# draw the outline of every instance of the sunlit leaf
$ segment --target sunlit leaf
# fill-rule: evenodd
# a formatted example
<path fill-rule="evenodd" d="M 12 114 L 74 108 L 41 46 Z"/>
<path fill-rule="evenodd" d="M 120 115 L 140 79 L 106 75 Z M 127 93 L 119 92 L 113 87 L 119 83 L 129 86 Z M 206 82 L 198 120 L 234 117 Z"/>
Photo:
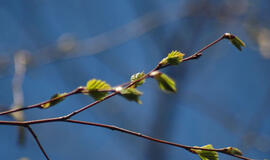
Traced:
<path fill-rule="evenodd" d="M 139 79 L 145 75 L 145 73 L 143 72 L 138 72 L 140 73 L 133 74 L 130 79 L 131 82 L 135 81 Z M 139 81 L 134 84 L 134 86 L 135 88 L 141 85 L 145 82 L 145 79 L 143 79 Z"/>
<path fill-rule="evenodd" d="M 104 81 L 99 80 L 95 79 L 94 79 L 87 81 L 86 89 L 87 89 L 90 96 L 96 100 L 100 100 L 104 98 L 107 94 L 109 92 L 105 91 L 111 89 L 111 88 L 109 84 L 108 84 Z"/>
<path fill-rule="evenodd" d="M 65 99 L 65 97 L 61 97 L 66 95 L 66 93 L 60 93 L 62 94 L 56 93 L 58 94 L 54 94 L 50 99 L 52 100 L 50 102 L 43 104 L 40 106 L 44 109 L 46 109 L 59 103 Z M 59 98 L 60 97 L 62 98 Z"/>
<path fill-rule="evenodd" d="M 130 101 L 134 101 L 138 103 L 138 104 L 142 104 L 142 102 L 139 98 L 143 93 L 134 88 L 128 88 L 126 89 L 122 89 L 120 92 L 121 96 L 122 96 L 128 100 Z"/>
<path fill-rule="evenodd" d="M 220 159 L 218 157 L 218 153 L 214 151 L 209 151 L 197 149 L 192 149 L 193 152 L 197 154 L 198 154 L 201 159 L 202 160 L 216 160 Z M 210 144 L 206 145 L 199 148 L 211 149 L 214 149 L 212 145 Z M 197 147 L 196 145 L 195 147 Z"/>
<path fill-rule="evenodd" d="M 244 42 L 239 38 L 236 36 L 229 33 L 225 33 L 225 38 L 229 39 L 230 41 L 235 47 L 241 51 L 243 46 L 244 48 L 246 46 Z"/>
<path fill-rule="evenodd" d="M 172 65 L 176 65 L 182 62 L 184 55 L 184 54 L 178 51 L 174 51 L 170 52 L 166 58 L 163 58 L 161 62 L 160 61 L 161 65 L 165 65 L 169 64 Z"/>
<path fill-rule="evenodd" d="M 156 71 L 151 74 L 150 75 L 150 76 L 154 77 L 157 81 L 161 90 L 168 93 L 173 93 L 177 92 L 176 85 L 173 79 L 168 76 L 165 74 L 158 71 Z"/>
<path fill-rule="evenodd" d="M 182 61 L 184 54 L 178 51 L 172 51 L 172 52 L 168 54 L 168 63 L 172 65 L 176 65 L 182 62 Z"/>

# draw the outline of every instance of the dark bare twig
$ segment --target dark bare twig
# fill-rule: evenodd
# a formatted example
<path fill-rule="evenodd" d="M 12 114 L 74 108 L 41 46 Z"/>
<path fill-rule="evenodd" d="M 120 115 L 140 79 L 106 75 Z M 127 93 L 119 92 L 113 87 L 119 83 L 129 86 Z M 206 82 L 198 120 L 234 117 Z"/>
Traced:
<path fill-rule="evenodd" d="M 132 135 L 153 141 L 160 143 L 169 145 L 181 148 L 183 148 L 192 153 L 192 149 L 204 150 L 209 151 L 214 151 L 232 156 L 245 160 L 252 160 L 248 158 L 243 156 L 229 154 L 225 151 L 227 150 L 226 148 L 214 149 L 209 149 L 198 147 L 188 146 L 167 141 L 155 138 L 145 135 L 144 134 L 132 131 L 122 128 L 112 125 L 103 124 L 90 122 L 76 120 L 68 119 L 63 121 L 68 122 L 79 124 L 88 125 L 114 130 Z"/>
<path fill-rule="evenodd" d="M 105 128 L 113 130 L 116 130 L 125 133 L 133 135 L 146 139 L 160 143 L 161 143 L 185 149 L 193 153 L 191 149 L 203 150 L 210 151 L 214 151 L 225 154 L 245 160 L 252 160 L 252 159 L 242 156 L 238 155 L 230 154 L 225 150 L 227 150 L 226 148 L 214 149 L 210 149 L 198 147 L 189 146 L 176 143 L 163 140 L 155 138 L 136 132 L 132 131 L 122 128 L 112 125 L 102 124 L 90 122 L 75 120 L 69 119 L 65 119 L 65 117 L 60 117 L 56 118 L 53 118 L 37 120 L 20 122 L 8 121 L 0 121 L 0 124 L 10 125 L 21 126 L 26 126 L 34 137 L 39 145 L 43 153 L 45 152 L 41 145 L 40 144 L 37 137 L 35 136 L 34 135 L 28 127 L 33 124 L 47 123 L 52 122 L 58 122 L 56 121 L 63 122 L 67 122 L 80 124 L 89 125 Z"/>
<path fill-rule="evenodd" d="M 42 105 L 48 103 L 49 103 L 56 100 L 66 97 L 76 94 L 80 93 L 84 88 L 83 87 L 79 87 L 77 88 L 72 91 L 67 93 L 55 98 L 48 100 L 47 100 L 43 102 L 32 105 L 25 107 L 20 108 L 16 108 L 9 110 L 1 112 L 0 111 L 0 115 L 3 115 L 12 113 L 25 110 L 36 108 L 41 108 Z"/>
<path fill-rule="evenodd" d="M 30 126 L 28 125 L 26 125 L 26 127 L 32 135 L 34 138 L 40 149 L 46 158 L 47 160 L 51 160 L 50 159 L 42 146 L 37 136 Z"/>

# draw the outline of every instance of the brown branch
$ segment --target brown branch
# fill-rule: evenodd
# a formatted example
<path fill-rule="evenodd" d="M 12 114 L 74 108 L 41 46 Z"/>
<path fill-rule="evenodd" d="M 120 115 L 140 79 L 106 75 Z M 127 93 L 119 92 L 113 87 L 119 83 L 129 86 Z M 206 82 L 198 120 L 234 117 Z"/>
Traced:
<path fill-rule="evenodd" d="M 214 149 L 209 149 L 198 147 L 188 146 L 167 141 L 151 137 L 137 132 L 132 131 L 122 128 L 112 125 L 103 124 L 90 122 L 76 120 L 68 119 L 63 121 L 68 122 L 79 124 L 89 125 L 99 127 L 105 128 L 109 129 L 114 130 L 132 135 L 153 141 L 160 143 L 169 145 L 185 149 L 193 153 L 192 150 L 192 149 L 194 150 L 195 149 L 209 151 L 214 151 L 232 156 L 245 160 L 250 160 L 252 159 L 243 156 L 231 154 L 227 153 L 227 149 L 226 148 Z"/>
<path fill-rule="evenodd" d="M 38 137 L 37 136 L 30 126 L 28 125 L 25 127 L 28 128 L 28 129 L 34 138 L 40 149 L 46 158 L 47 160 L 51 160 L 50 159 L 44 149 L 39 141 Z"/>
<path fill-rule="evenodd" d="M 36 104 L 21 108 L 9 110 L 8 111 L 0 112 L 0 115 L 3 115 L 28 109 L 37 108 L 41 107 L 41 105 L 51 102 L 58 99 L 70 96 L 74 94 L 81 93 L 85 91 L 84 87 L 79 87 L 74 90 L 68 93 L 58 97 Z M 216 40 L 209 44 L 204 47 L 192 55 L 183 59 L 182 61 L 186 61 L 199 58 L 202 54 L 202 52 L 220 41 L 225 38 L 226 38 L 226 34 L 224 34 Z M 166 67 L 170 65 L 164 65 L 158 64 L 154 69 L 135 81 L 131 82 L 127 82 L 120 85 L 118 86 L 125 86 L 125 88 L 128 88 L 143 79 L 149 78 L 151 73 L 158 70 Z M 80 109 L 69 114 L 68 116 L 71 117 L 79 113 L 84 110 L 89 108 L 117 94 L 119 94 L 120 93 L 114 90 L 110 90 L 108 91 L 113 92 L 100 101 L 100 100 L 94 102 Z"/>
<path fill-rule="evenodd" d="M 40 103 L 39 103 L 25 107 L 21 108 L 16 108 L 9 110 L 1 112 L 0 111 L 0 116 L 3 115 L 12 113 L 20 111 L 25 110 L 36 108 L 41 108 L 42 105 L 48 103 L 49 103 L 56 100 L 66 97 L 76 94 L 80 93 L 80 92 L 85 89 L 83 87 L 79 87 L 77 88 L 72 91 L 52 99 L 47 100 Z"/>
<path fill-rule="evenodd" d="M 183 61 L 187 61 L 189 60 L 196 59 L 201 56 L 203 51 L 204 51 L 210 47 L 214 45 L 223 39 L 226 38 L 226 34 L 224 34 L 216 40 L 209 44 L 204 47 L 192 55 L 188 57 L 183 59 Z M 117 91 L 116 91 L 105 97 L 104 98 L 104 99 L 96 101 L 84 107 L 73 112 L 66 116 L 69 118 L 70 118 L 75 115 L 97 104 L 109 98 L 118 94 L 120 93 Z M 135 81 L 127 83 L 125 83 L 119 86 L 121 86 L 126 85 L 125 89 L 130 87 L 136 83 L 142 80 L 150 77 L 151 73 L 160 69 L 163 68 L 167 67 L 169 65 L 161 65 L 161 63 L 159 63 L 154 69 L 143 76 Z"/>
<path fill-rule="evenodd" d="M 89 108 L 93 107 L 93 106 L 110 98 L 120 93 L 120 91 L 116 90 L 109 90 L 113 92 L 102 99 L 94 102 L 79 109 L 72 112 L 71 113 L 61 117 L 43 119 L 27 121 L 0 121 L 0 124 L 5 125 L 9 125 L 22 126 L 28 128 L 28 129 L 35 139 L 40 148 L 47 160 L 49 159 L 46 153 L 40 143 L 37 136 L 34 132 L 30 127 L 30 125 L 35 124 L 54 122 L 60 121 L 65 122 L 76 123 L 101 127 L 110 129 L 115 130 L 133 135 L 153 141 L 174 146 L 178 147 L 183 148 L 193 153 L 192 149 L 204 150 L 211 151 L 215 151 L 242 159 L 247 160 L 252 160 L 242 156 L 230 154 L 226 152 L 226 148 L 216 149 L 207 149 L 205 148 L 188 146 L 155 138 L 132 131 L 114 126 L 103 124 L 94 123 L 82 121 L 75 120 L 71 120 L 70 118 Z M 0 112 L 0 115 L 2 115 L 19 111 L 24 110 L 41 107 L 41 105 L 48 103 L 61 98 L 73 95 L 74 94 L 81 93 L 86 89 L 83 87 L 78 87 L 78 88 L 68 93 L 53 99 L 48 100 L 37 104 L 18 109 L 14 110 L 4 111 L 6 112 Z M 222 40 L 222 39 L 227 38 L 228 34 L 224 34 L 216 40 L 209 44 L 204 47 L 192 55 L 188 57 L 183 59 L 182 61 L 186 61 L 199 58 L 205 50 Z M 132 82 L 124 83 L 118 87 L 128 88 L 132 86 L 136 83 L 142 80 L 150 77 L 151 73 L 160 69 L 161 69 L 166 67 L 170 65 L 162 65 L 160 62 L 155 68 L 146 74 L 142 77 Z"/>
<path fill-rule="evenodd" d="M 22 126 L 26 126 L 34 137 L 39 145 L 44 155 L 46 156 L 46 154 L 44 150 L 40 144 L 38 138 L 35 136 L 33 134 L 29 128 L 28 127 L 33 124 L 47 123 L 52 122 L 58 122 L 56 121 L 63 122 L 67 122 L 80 124 L 89 125 L 105 128 L 118 131 L 132 135 L 136 136 L 153 141 L 160 143 L 169 145 L 184 149 L 190 152 L 195 153 L 191 150 L 193 149 L 210 151 L 214 151 L 225 154 L 245 160 L 252 160 L 252 159 L 242 156 L 233 154 L 229 154 L 227 151 L 227 148 L 214 149 L 210 149 L 198 147 L 189 146 L 176 143 L 163 140 L 151 137 L 137 132 L 131 131 L 126 129 L 111 125 L 103 124 L 96 123 L 83 121 L 68 119 L 65 118 L 65 116 L 63 117 L 51 118 L 38 120 L 19 122 L 21 121 L 0 121 L 0 124 L 9 125 Z"/>

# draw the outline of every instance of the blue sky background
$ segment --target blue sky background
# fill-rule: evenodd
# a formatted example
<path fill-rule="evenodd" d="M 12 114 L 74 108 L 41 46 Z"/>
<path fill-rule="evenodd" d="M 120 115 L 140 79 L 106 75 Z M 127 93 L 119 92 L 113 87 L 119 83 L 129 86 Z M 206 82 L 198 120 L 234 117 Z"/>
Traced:
<path fill-rule="evenodd" d="M 175 94 L 166 94 L 160 91 L 155 81 L 149 78 L 143 86 L 139 88 L 144 94 L 141 98 L 144 104 L 140 105 L 125 100 L 120 97 L 114 97 L 74 117 L 75 119 L 110 124 L 142 133 L 151 136 L 187 145 L 194 145 L 199 146 L 211 144 L 218 148 L 230 146 L 237 147 L 244 152 L 245 156 L 256 159 L 270 159 L 270 111 L 269 106 L 270 82 L 270 51 L 269 47 L 270 41 L 269 1 L 233 0 L 214 1 L 208 0 L 194 0 L 184 1 L 170 0 L 128 1 L 124 0 L 106 1 L 66 0 L 50 1 L 40 0 L 20 1 L 16 0 L 10 1 L 0 0 L 0 100 L 1 110 L 13 105 L 12 81 L 14 73 L 14 55 L 21 50 L 26 50 L 31 60 L 28 66 L 23 84 L 24 105 L 31 105 L 47 99 L 55 93 L 67 92 L 81 85 L 85 85 L 89 79 L 96 78 L 104 80 L 113 86 L 120 84 L 129 80 L 130 75 L 142 71 L 148 72 L 164 57 L 172 50 L 179 50 L 189 56 L 227 31 L 240 37 L 248 46 L 240 52 L 232 46 L 229 41 L 223 41 L 206 51 L 199 60 L 186 62 L 178 66 L 164 69 L 165 73 L 175 79 L 179 91 Z M 50 158 L 54 160 L 93 159 L 164 160 L 199 159 L 199 157 L 187 152 L 183 149 L 147 141 L 140 138 L 110 130 L 88 126 L 56 122 L 47 124 L 35 125 L 33 127 Z M 25 145 L 18 145 L 18 138 L 17 128 L 13 126 L 0 126 L 0 159 L 15 160 L 27 156 L 30 160 L 45 159 L 31 135 L 27 131 Z M 24 112 L 27 120 L 37 119 L 60 116 L 64 115 L 92 102 L 92 98 L 82 95 L 74 95 L 63 102 L 47 110 L 32 109 Z M 221 159 L 232 159 L 231 157 L 220 154 Z M 2 116 L 0 120 L 13 120 L 9 117 Z"/>

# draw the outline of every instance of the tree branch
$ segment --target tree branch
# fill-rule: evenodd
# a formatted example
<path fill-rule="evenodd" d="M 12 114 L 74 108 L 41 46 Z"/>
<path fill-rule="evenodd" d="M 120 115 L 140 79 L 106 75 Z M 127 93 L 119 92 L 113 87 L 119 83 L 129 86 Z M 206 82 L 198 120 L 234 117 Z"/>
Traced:
<path fill-rule="evenodd" d="M 88 125 L 104 128 L 105 128 L 121 132 L 125 133 L 139 137 L 160 143 L 165 144 L 172 146 L 174 146 L 180 148 L 186 149 L 188 151 L 193 153 L 192 150 L 193 149 L 203 150 L 208 151 L 214 151 L 232 156 L 245 160 L 253 160 L 246 157 L 237 155 L 229 154 L 225 151 L 227 150 L 226 148 L 214 149 L 209 149 L 198 147 L 188 146 L 167 141 L 155 138 L 145 135 L 144 134 L 132 131 L 122 128 L 112 125 L 103 124 L 90 122 L 85 121 L 81 121 L 77 120 L 68 119 L 63 121 L 68 122 L 79 124 Z"/>
<path fill-rule="evenodd" d="M 28 124 L 26 127 L 30 132 L 34 138 L 40 149 L 46 158 L 47 160 L 51 160 L 50 159 L 44 149 L 39 141 L 38 137 L 37 136 L 30 126 Z"/>
<path fill-rule="evenodd" d="M 115 130 L 122 132 L 140 137 L 146 139 L 157 142 L 185 149 L 193 153 L 194 153 L 194 150 L 199 150 L 214 151 L 218 152 L 239 158 L 245 160 L 251 160 L 251 159 L 241 156 L 234 154 L 228 153 L 227 148 L 213 149 L 207 149 L 205 148 L 188 146 L 155 138 L 132 131 L 114 126 L 83 121 L 73 120 L 69 119 L 72 117 L 87 109 L 92 107 L 97 104 L 106 100 L 120 93 L 120 90 L 114 89 L 109 91 L 112 93 L 103 98 L 72 112 L 71 113 L 61 117 L 43 119 L 27 121 L 0 121 L 0 125 L 9 125 L 22 126 L 27 128 L 33 136 L 37 143 L 40 149 L 43 153 L 47 160 L 50 160 L 46 153 L 39 141 L 39 139 L 29 125 L 36 124 L 54 122 L 60 121 L 61 122 L 66 122 L 82 124 L 95 126 Z M 61 96 L 36 104 L 22 108 L 9 110 L 8 111 L 0 112 L 0 115 L 3 115 L 20 111 L 30 109 L 41 107 L 44 104 L 49 103 L 58 99 L 69 96 L 79 93 L 83 93 L 86 87 L 79 87 L 74 90 Z M 152 73 L 168 66 L 168 63 L 164 65 L 160 62 L 155 68 L 140 78 L 130 82 L 124 83 L 118 86 L 119 87 L 126 89 L 132 86 L 138 82 L 144 79 L 151 77 L 151 73 Z M 204 47 L 192 55 L 183 59 L 182 61 L 186 61 L 199 58 L 205 50 L 214 45 L 220 41 L 225 38 L 231 38 L 227 36 L 234 36 L 230 34 L 224 34 L 216 40 L 209 44 Z"/>
<path fill-rule="evenodd" d="M 41 108 L 42 105 L 48 103 L 49 103 L 56 100 L 66 97 L 76 94 L 80 93 L 80 92 L 85 89 L 83 87 L 79 87 L 77 88 L 72 91 L 62 95 L 63 96 L 59 96 L 55 98 L 44 101 L 43 102 L 32 105 L 26 107 L 18 108 L 11 109 L 6 111 L 0 112 L 0 116 L 3 115 L 12 113 L 25 110 L 36 108 Z"/>

